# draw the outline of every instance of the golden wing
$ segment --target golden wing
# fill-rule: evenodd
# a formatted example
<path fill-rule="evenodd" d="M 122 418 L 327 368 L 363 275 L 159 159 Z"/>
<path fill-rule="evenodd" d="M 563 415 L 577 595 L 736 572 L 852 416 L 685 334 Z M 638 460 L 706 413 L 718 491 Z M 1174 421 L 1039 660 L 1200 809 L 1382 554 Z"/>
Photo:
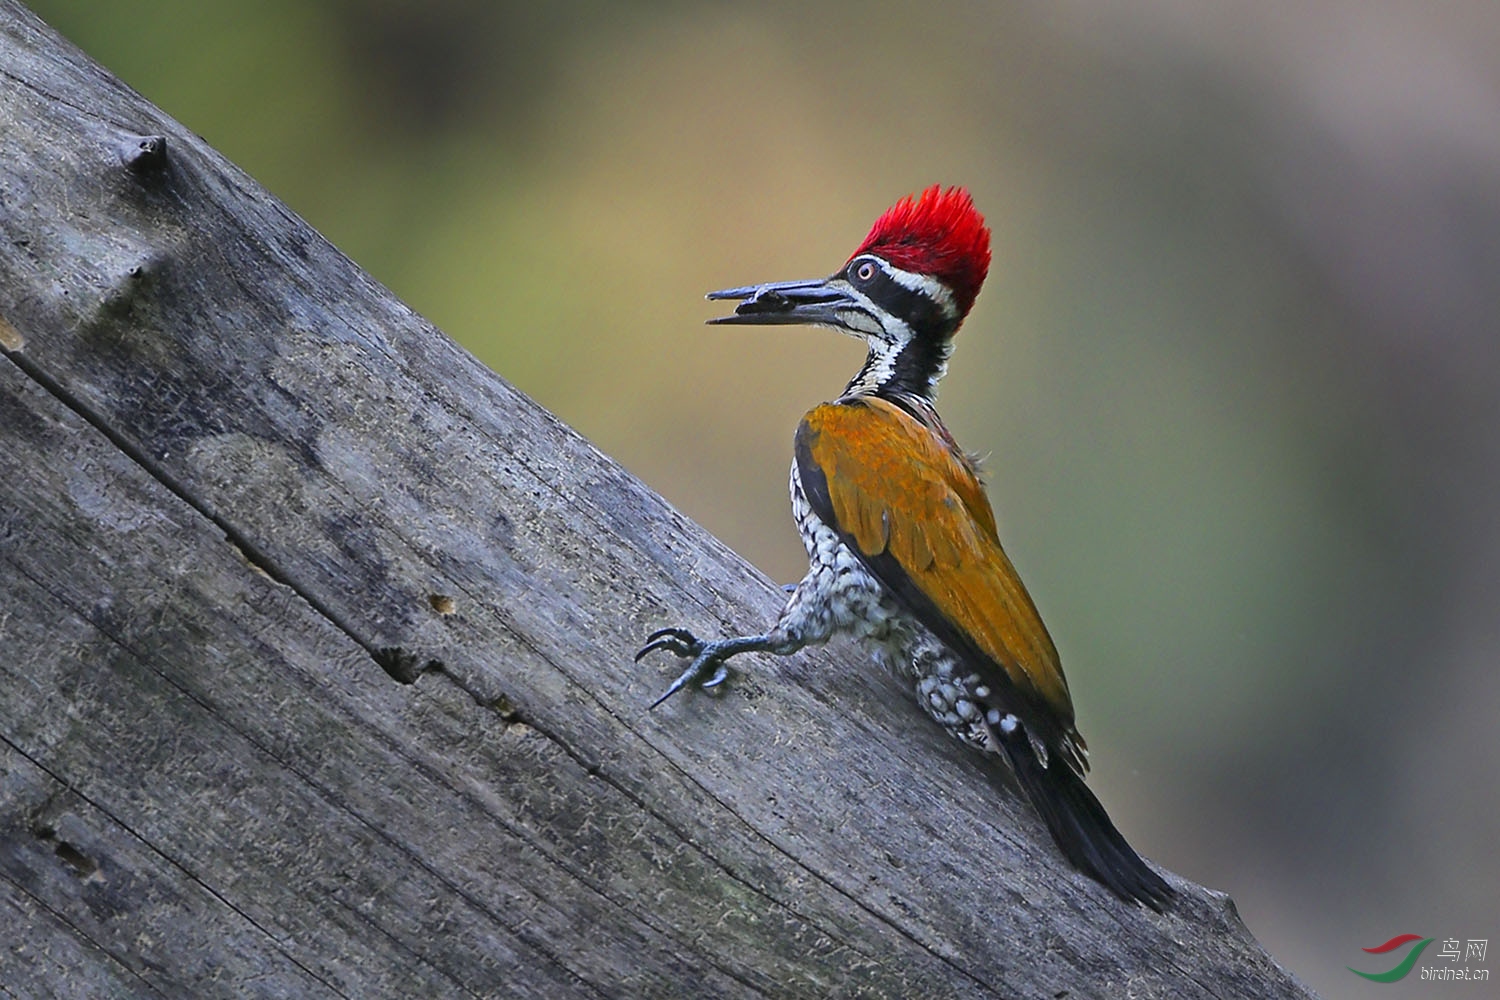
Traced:
<path fill-rule="evenodd" d="M 857 397 L 817 407 L 806 415 L 797 432 L 796 457 L 803 488 L 815 513 L 841 536 L 908 611 L 956 652 L 1000 692 L 1018 695 L 1006 708 L 1054 739 L 1074 738 L 1072 704 L 1056 649 L 1031 599 L 999 541 L 992 510 L 977 475 L 950 442 L 897 405 L 879 397 Z"/>

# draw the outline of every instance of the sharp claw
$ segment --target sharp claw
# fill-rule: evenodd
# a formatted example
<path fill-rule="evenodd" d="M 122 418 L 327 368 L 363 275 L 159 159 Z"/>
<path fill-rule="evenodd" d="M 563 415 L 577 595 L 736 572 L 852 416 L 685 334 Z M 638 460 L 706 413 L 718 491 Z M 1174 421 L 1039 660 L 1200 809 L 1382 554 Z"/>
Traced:
<path fill-rule="evenodd" d="M 714 688 L 725 682 L 731 673 L 730 667 L 723 661 L 711 658 L 709 654 L 700 651 L 698 656 L 688 668 L 674 680 L 667 690 L 652 703 L 650 708 L 654 709 L 687 685 L 694 684 L 702 689 L 707 690 Z"/>
<path fill-rule="evenodd" d="M 646 645 L 634 656 L 636 663 L 656 650 L 667 650 L 680 657 L 693 659 L 691 663 L 649 707 L 654 709 L 690 683 L 704 690 L 713 689 L 724 683 L 731 675 L 732 670 L 725 660 L 737 652 L 736 643 L 744 644 L 745 639 L 727 643 L 706 643 L 683 628 L 663 628 L 650 634 Z"/>
<path fill-rule="evenodd" d="M 662 695 L 657 698 L 649 707 L 648 710 L 654 709 L 669 698 L 687 684 L 691 679 L 695 671 L 691 668 L 677 678 Z"/>
<path fill-rule="evenodd" d="M 634 662 L 638 663 L 648 654 L 657 650 L 668 650 L 680 657 L 694 656 L 701 650 L 702 644 L 689 630 L 679 628 L 663 628 L 648 635 L 648 642 L 634 655 Z"/>
<path fill-rule="evenodd" d="M 674 644 L 675 640 L 670 637 L 662 637 L 651 641 L 640 650 L 634 657 L 634 662 L 638 663 L 647 655 L 656 650 L 669 648 Z"/>
<path fill-rule="evenodd" d="M 683 628 L 677 627 L 667 627 L 655 631 L 648 635 L 648 643 L 667 636 L 671 636 L 689 643 L 693 642 L 695 638 L 692 633 Z"/>

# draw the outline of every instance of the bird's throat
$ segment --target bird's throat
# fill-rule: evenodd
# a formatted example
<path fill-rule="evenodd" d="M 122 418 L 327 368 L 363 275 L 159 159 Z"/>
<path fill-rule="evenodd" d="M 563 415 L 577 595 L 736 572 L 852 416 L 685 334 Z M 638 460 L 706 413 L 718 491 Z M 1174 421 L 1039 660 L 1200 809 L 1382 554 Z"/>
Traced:
<path fill-rule="evenodd" d="M 864 364 L 845 389 L 845 395 L 915 396 L 931 401 L 935 399 L 939 382 L 945 373 L 952 346 L 952 341 L 945 338 L 916 337 L 899 344 L 872 342 Z"/>

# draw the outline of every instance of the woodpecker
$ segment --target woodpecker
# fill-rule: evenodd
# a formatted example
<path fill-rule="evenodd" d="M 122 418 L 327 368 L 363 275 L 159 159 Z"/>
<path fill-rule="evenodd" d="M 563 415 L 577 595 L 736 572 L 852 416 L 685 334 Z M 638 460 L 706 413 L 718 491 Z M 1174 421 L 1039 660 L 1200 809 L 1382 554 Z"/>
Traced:
<path fill-rule="evenodd" d="M 729 677 L 729 658 L 749 651 L 785 655 L 844 634 L 868 641 L 887 664 L 912 685 L 921 707 L 951 735 L 981 752 L 1004 759 L 1069 861 L 1122 898 L 1162 911 L 1174 892 L 1130 847 L 1084 782 L 1088 757 L 1055 646 L 1002 544 L 975 461 L 958 448 L 933 405 L 957 332 L 979 293 L 990 264 L 990 233 L 966 189 L 934 186 L 887 209 L 843 267 L 826 279 L 761 284 L 712 292 L 707 298 L 737 302 L 734 313 L 709 323 L 752 325 L 806 324 L 830 328 L 866 341 L 868 357 L 839 397 L 808 412 L 797 428 L 790 483 L 793 514 L 811 564 L 774 625 L 766 634 L 704 641 L 682 627 L 653 632 L 635 659 L 663 650 L 692 661 L 652 708 L 689 684 L 712 689 Z"/>

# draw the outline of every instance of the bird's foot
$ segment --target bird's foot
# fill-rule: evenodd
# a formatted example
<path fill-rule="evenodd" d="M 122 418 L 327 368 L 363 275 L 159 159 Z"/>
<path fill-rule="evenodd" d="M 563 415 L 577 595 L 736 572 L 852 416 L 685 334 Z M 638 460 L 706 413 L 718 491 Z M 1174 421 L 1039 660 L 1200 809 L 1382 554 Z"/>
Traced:
<path fill-rule="evenodd" d="M 668 688 L 650 707 L 654 708 L 690 683 L 704 690 L 713 689 L 728 679 L 732 671 L 725 661 L 727 657 L 741 650 L 740 643 L 735 640 L 704 642 L 685 629 L 677 628 L 659 629 L 650 635 L 647 644 L 633 657 L 636 662 L 655 650 L 666 650 L 681 658 L 691 658 L 691 663 Z"/>

